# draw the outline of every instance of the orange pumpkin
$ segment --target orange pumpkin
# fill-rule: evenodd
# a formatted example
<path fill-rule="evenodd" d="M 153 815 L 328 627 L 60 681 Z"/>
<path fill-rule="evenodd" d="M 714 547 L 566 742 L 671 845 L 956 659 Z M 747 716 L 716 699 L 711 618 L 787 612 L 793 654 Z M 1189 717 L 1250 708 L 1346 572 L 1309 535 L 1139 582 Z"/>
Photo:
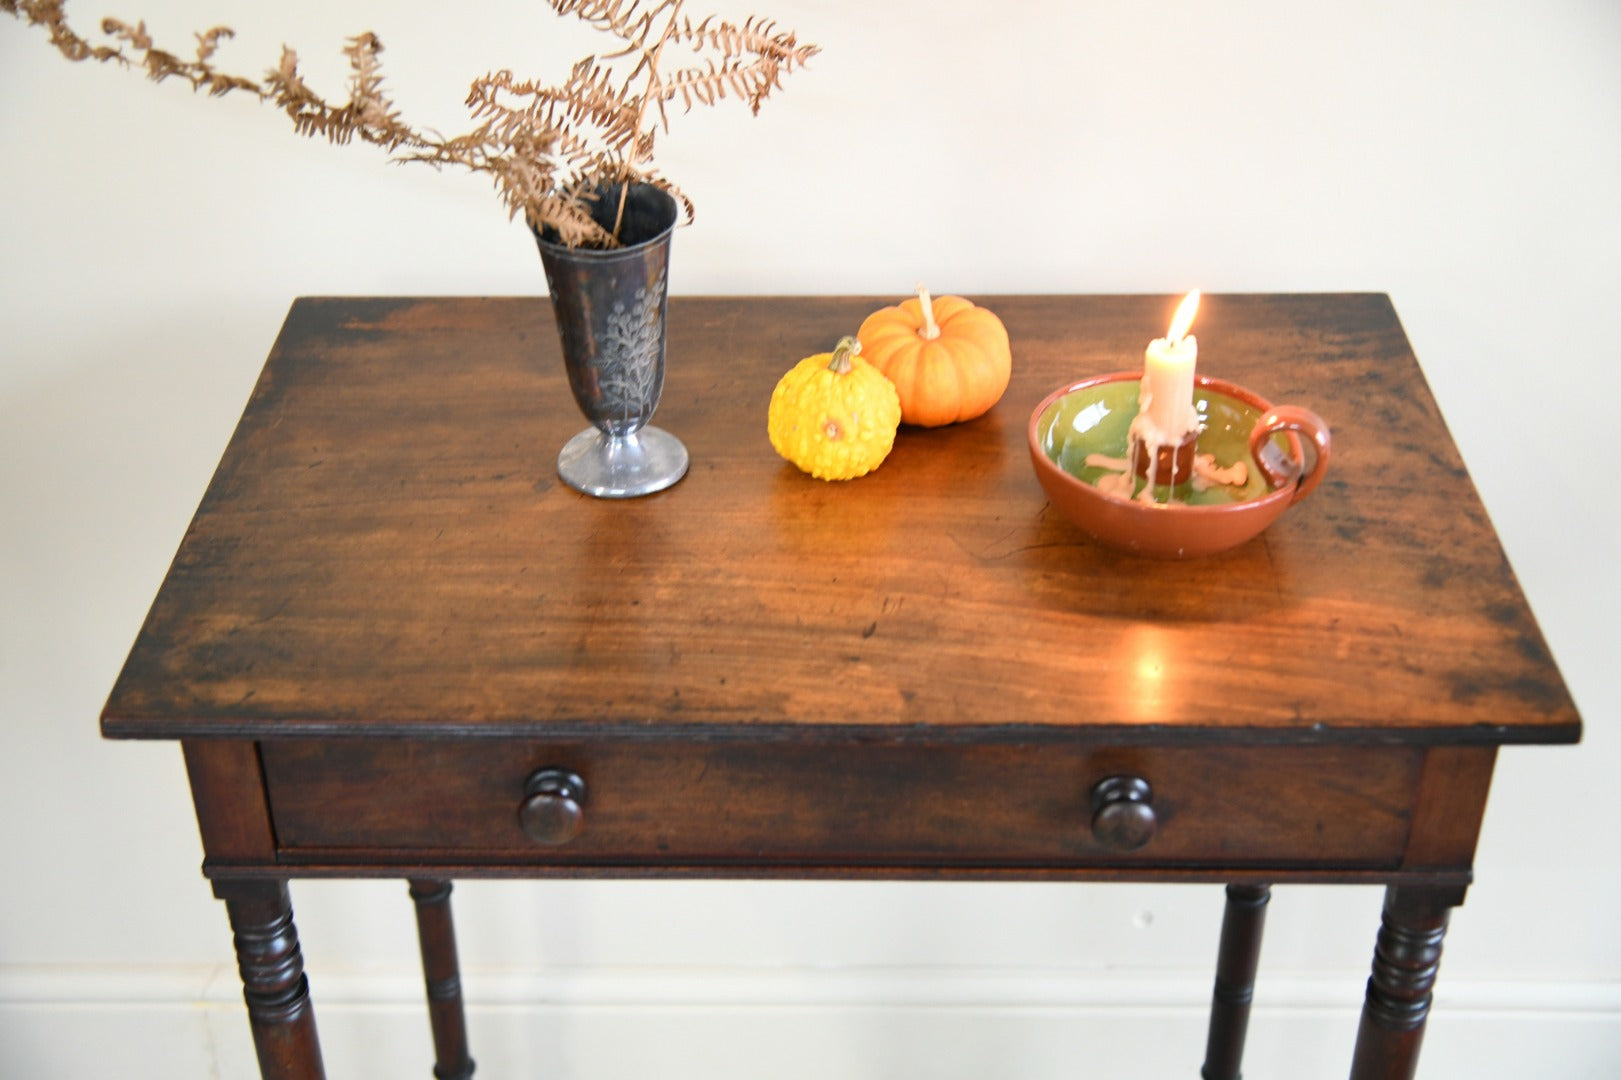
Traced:
<path fill-rule="evenodd" d="M 895 384 L 900 399 L 903 423 L 933 427 L 971 419 L 986 413 L 1004 394 L 1011 375 L 1011 351 L 1006 329 L 995 314 L 960 297 L 944 296 L 933 300 L 920 286 L 917 297 L 872 313 L 858 330 L 863 356 Z"/>

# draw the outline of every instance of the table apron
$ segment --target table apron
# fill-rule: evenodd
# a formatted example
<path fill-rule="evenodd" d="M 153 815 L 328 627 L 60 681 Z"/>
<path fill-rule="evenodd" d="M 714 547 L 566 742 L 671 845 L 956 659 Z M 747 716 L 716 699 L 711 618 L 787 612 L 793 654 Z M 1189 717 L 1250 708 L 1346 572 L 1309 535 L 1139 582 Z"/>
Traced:
<path fill-rule="evenodd" d="M 1435 765 L 1470 751 L 1398 746 L 1221 746 L 1217 747 L 694 742 L 674 740 L 595 743 L 536 740 L 309 739 L 257 743 L 274 844 L 273 861 L 209 852 L 214 869 L 273 865 L 293 875 L 368 875 L 404 866 L 455 869 L 455 876 L 1189 877 L 1229 880 L 1246 873 L 1316 880 L 1466 877 L 1478 822 L 1467 801 L 1484 802 L 1484 784 L 1464 792 L 1461 825 L 1433 808 L 1438 787 L 1453 807 L 1459 795 L 1435 778 L 1455 773 Z M 584 780 L 583 828 L 564 844 L 541 844 L 526 835 L 518 814 L 527 778 L 543 768 L 568 770 Z M 1114 850 L 1094 833 L 1092 791 L 1110 776 L 1138 776 L 1150 785 L 1156 829 L 1139 851 Z M 1462 835 L 1468 842 L 1435 842 L 1436 832 Z M 1473 751 L 1489 775 L 1492 751 Z M 1414 847 L 1427 853 L 1421 864 L 1408 857 Z"/>

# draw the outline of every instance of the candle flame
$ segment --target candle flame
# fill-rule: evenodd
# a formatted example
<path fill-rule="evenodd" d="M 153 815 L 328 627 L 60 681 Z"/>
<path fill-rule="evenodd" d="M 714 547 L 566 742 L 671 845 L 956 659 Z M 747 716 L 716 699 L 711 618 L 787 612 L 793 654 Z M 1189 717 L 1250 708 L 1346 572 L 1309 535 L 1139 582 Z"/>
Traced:
<path fill-rule="evenodd" d="M 1185 297 L 1178 308 L 1173 319 L 1168 335 L 1168 340 L 1173 343 L 1181 340 L 1186 334 L 1194 318 L 1198 308 L 1201 294 L 1199 290 L 1194 290 Z"/>

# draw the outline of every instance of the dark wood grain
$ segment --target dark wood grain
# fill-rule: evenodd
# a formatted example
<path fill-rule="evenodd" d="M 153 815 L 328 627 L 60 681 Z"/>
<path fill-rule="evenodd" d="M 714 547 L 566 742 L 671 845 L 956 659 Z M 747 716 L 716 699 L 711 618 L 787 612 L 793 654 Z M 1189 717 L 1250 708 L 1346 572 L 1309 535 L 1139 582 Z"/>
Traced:
<path fill-rule="evenodd" d="M 1259 961 L 1267 905 L 1270 899 L 1270 887 L 1263 883 L 1236 883 L 1228 885 L 1220 940 L 1205 1059 L 1200 1073 L 1202 1080 L 1241 1080 L 1241 1066 Z"/>
<path fill-rule="evenodd" d="M 696 743 L 670 740 L 601 745 L 530 744 L 510 741 L 280 740 L 263 744 L 264 762 L 282 854 L 289 865 L 351 862 L 368 849 L 386 858 L 525 866 L 934 866 L 1060 867 L 1071 866 L 1397 868 L 1405 848 L 1423 753 L 1404 747 L 1084 748 L 1041 745 L 916 746 L 848 742 L 763 745 L 753 741 Z M 535 843 L 519 821 L 525 780 L 536 768 L 561 766 L 580 774 L 591 792 L 579 835 L 562 846 Z M 1151 841 L 1134 852 L 1108 848 L 1093 835 L 1091 792 L 1098 780 L 1125 773 L 1151 782 L 1159 828 Z"/>
<path fill-rule="evenodd" d="M 286 880 L 221 880 L 215 880 L 215 896 L 225 901 L 232 931 L 247 1012 L 263 1080 L 324 1080 L 325 1071 Z"/>
<path fill-rule="evenodd" d="M 405 873 L 461 879 L 642 880 L 825 881 L 965 882 L 1120 883 L 1153 883 L 1187 885 L 1217 885 L 1233 881 L 1374 887 L 1454 885 L 1465 888 L 1475 879 L 1471 868 L 1412 870 L 1371 868 L 1349 869 L 1313 864 L 1293 866 L 1161 866 L 1150 860 L 1127 864 L 1076 864 L 1060 866 L 1016 866 L 994 865 L 784 863 L 768 866 L 752 863 L 697 863 L 655 862 L 606 864 L 494 861 L 452 851 L 419 853 L 385 849 L 348 849 L 341 852 L 287 852 L 278 863 L 217 869 L 204 864 L 205 877 L 226 873 L 244 879 L 395 879 Z"/>
<path fill-rule="evenodd" d="M 190 740 L 181 744 L 206 859 L 215 865 L 271 861 L 274 857 L 276 843 L 262 776 L 257 744 L 241 740 Z"/>
<path fill-rule="evenodd" d="M 675 489 L 630 503 L 590 500 L 557 484 L 552 462 L 564 439 L 584 425 L 567 392 L 544 299 L 302 300 L 296 304 L 103 714 L 109 736 L 274 738 L 325 733 L 629 737 L 674 729 L 775 739 L 817 729 L 868 739 L 932 741 L 1019 730 L 1028 738 L 1196 742 L 1420 741 L 1483 744 L 1574 741 L 1580 721 L 1388 302 L 1383 295 L 1208 296 L 1200 314 L 1201 369 L 1322 413 L 1334 428 L 1335 462 L 1322 487 L 1257 540 L 1224 555 L 1177 564 L 1106 552 L 1049 510 L 1027 460 L 1023 432 L 1030 409 L 1053 387 L 1086 374 L 1137 367 L 1174 297 L 989 297 L 1014 342 L 1014 381 L 991 414 L 963 426 L 903 431 L 889 460 L 871 477 L 838 485 L 811 480 L 774 456 L 764 434 L 767 397 L 784 369 L 856 325 L 882 298 L 674 299 L 670 307 L 669 375 L 658 421 L 688 442 L 693 470 Z"/>
<path fill-rule="evenodd" d="M 1451 909 L 1464 901 L 1461 888 L 1388 888 L 1353 1058 L 1350 1080 L 1410 1080 L 1415 1075 Z"/>
<path fill-rule="evenodd" d="M 1024 441 L 1028 413 L 1052 389 L 1088 375 L 1138 368 L 1175 297 L 991 297 L 1013 340 L 1014 377 L 1000 405 L 971 424 L 904 432 L 877 473 L 849 484 L 815 482 L 775 457 L 765 436 L 766 403 L 781 372 L 854 328 L 883 298 L 673 299 L 662 425 L 687 442 L 693 468 L 676 488 L 631 502 L 593 501 L 556 482 L 556 450 L 584 424 L 569 395 L 544 299 L 307 299 L 296 302 L 101 716 L 107 736 L 182 739 L 211 878 L 229 909 L 263 1075 L 320 1078 L 320 1053 L 286 887 L 286 876 L 405 876 L 413 882 L 440 1076 L 470 1074 L 449 905 L 449 877 L 631 876 L 1214 881 L 1230 883 L 1205 1075 L 1237 1078 L 1268 882 L 1374 882 L 1390 887 L 1352 1072 L 1358 1080 L 1412 1075 L 1448 912 L 1467 887 L 1498 746 L 1576 741 L 1581 721 L 1384 295 L 1206 296 L 1199 324 L 1201 370 L 1323 415 L 1334 430 L 1334 464 L 1318 490 L 1255 541 L 1203 561 L 1152 562 L 1103 550 L 1051 511 L 1033 475 Z M 1130 805 L 1094 794 L 1132 790 Z"/>
<path fill-rule="evenodd" d="M 435 1052 L 434 1077 L 438 1080 L 469 1080 L 476 1066 L 470 1054 L 451 902 L 452 881 L 440 879 L 411 879 L 409 890 L 416 912 L 427 1002 Z"/>
<path fill-rule="evenodd" d="M 1492 747 L 1433 747 L 1427 750 L 1411 825 L 1411 837 L 1402 865 L 1414 869 L 1472 865 L 1498 750 Z"/>

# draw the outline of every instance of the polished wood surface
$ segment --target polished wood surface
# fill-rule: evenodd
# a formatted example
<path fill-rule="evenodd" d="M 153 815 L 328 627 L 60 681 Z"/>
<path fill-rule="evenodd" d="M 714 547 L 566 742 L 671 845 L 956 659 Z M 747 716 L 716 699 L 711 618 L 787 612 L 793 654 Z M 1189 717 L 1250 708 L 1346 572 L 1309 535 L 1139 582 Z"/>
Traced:
<path fill-rule="evenodd" d="M 585 499 L 555 480 L 554 455 L 583 422 L 569 396 L 545 299 L 298 300 L 105 710 L 105 733 L 130 737 L 277 737 L 334 733 L 632 737 L 652 731 L 795 737 L 813 731 L 890 740 L 1007 737 L 1193 742 L 1410 741 L 1487 744 L 1574 741 L 1580 721 L 1384 295 L 1211 296 L 1200 311 L 1201 370 L 1320 412 L 1334 428 L 1336 455 L 1325 484 L 1259 539 L 1224 555 L 1179 564 L 1107 552 L 1049 510 L 1026 457 L 1025 419 L 1045 393 L 1080 376 L 1140 366 L 1143 345 L 1166 326 L 1174 297 L 977 297 L 1003 317 L 1014 345 L 1014 381 L 991 414 L 965 425 L 902 432 L 892 455 L 873 476 L 837 485 L 810 480 L 774 455 L 764 434 L 767 398 L 780 373 L 851 329 L 881 298 L 672 299 L 668 377 L 658 423 L 685 439 L 695 464 L 675 489 L 629 503 Z"/>
<path fill-rule="evenodd" d="M 1576 741 L 1581 722 L 1384 295 L 1208 296 L 1200 313 L 1201 369 L 1328 418 L 1336 447 L 1327 480 L 1262 536 L 1224 555 L 1160 562 L 1105 551 L 1050 510 L 1034 477 L 1024 439 L 1028 413 L 1050 390 L 1087 375 L 1136 367 L 1175 297 L 979 297 L 1008 324 L 1015 374 L 1004 401 L 979 421 L 931 431 L 905 430 L 876 474 L 841 485 L 811 480 L 774 456 L 764 435 L 767 399 L 781 372 L 854 328 L 878 298 L 673 299 L 668 382 L 658 421 L 688 443 L 693 470 L 672 490 L 626 503 L 588 499 L 556 482 L 556 449 L 584 424 L 570 399 L 543 299 L 298 300 L 102 714 L 107 736 L 181 739 L 209 875 L 229 910 L 261 1072 L 269 1080 L 322 1080 L 323 1065 L 286 884 L 292 876 L 397 876 L 411 880 L 440 1078 L 472 1074 L 449 903 L 451 877 L 628 876 L 1156 880 L 1230 883 L 1204 1076 L 1238 1078 L 1270 883 L 1353 882 L 1385 884 L 1388 892 L 1352 1066 L 1354 1080 L 1414 1075 L 1449 911 L 1464 900 L 1499 747 Z"/>

